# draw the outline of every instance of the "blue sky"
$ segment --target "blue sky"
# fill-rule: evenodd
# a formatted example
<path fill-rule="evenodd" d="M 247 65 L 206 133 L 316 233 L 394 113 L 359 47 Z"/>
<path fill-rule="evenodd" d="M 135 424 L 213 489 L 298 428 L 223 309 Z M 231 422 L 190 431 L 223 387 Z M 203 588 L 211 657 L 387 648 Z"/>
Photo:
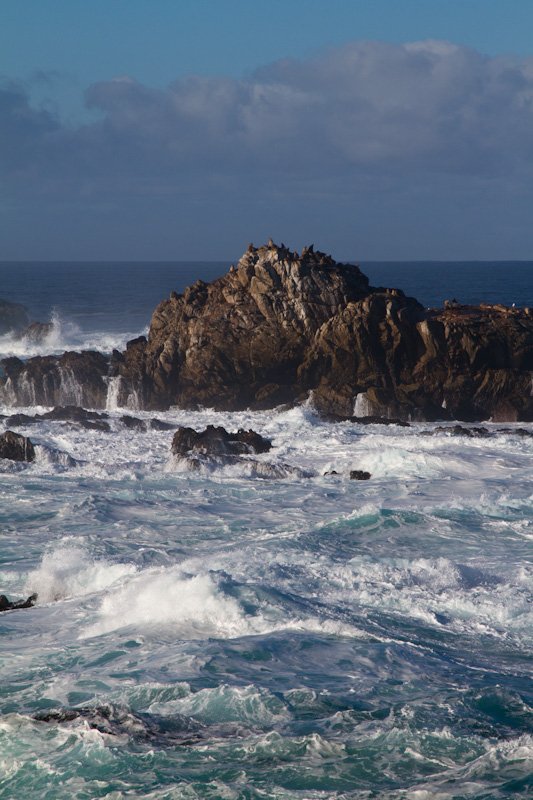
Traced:
<path fill-rule="evenodd" d="M 366 259 L 532 258 L 533 242 L 529 213 L 532 199 L 533 5 L 529 0 L 331 0 L 207 1 L 187 2 L 124 0 L 4 0 L 0 6 L 0 111 L 1 225 L 0 259 L 235 259 L 251 239 L 259 243 L 272 236 L 297 249 L 310 242 L 340 258 Z"/>

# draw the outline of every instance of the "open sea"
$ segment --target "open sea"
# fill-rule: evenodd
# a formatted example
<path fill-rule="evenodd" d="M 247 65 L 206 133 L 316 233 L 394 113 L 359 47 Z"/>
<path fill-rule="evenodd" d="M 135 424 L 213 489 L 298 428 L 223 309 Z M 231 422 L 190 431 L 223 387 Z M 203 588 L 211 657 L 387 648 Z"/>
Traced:
<path fill-rule="evenodd" d="M 502 800 L 533 797 L 533 437 L 515 434 L 516 427 L 533 432 L 533 424 L 485 424 L 493 435 L 475 439 L 435 430 L 437 423 L 418 423 L 405 427 L 324 422 L 308 407 L 262 412 L 216 413 L 209 409 L 153 413 L 114 407 L 112 394 L 108 404 L 110 432 L 86 430 L 70 423 L 46 421 L 12 429 L 30 437 L 37 451 L 34 464 L 0 461 L 0 591 L 13 600 L 39 594 L 35 607 L 0 613 L 0 800 L 331 800 Z M 97 349 L 107 353 L 146 331 L 156 303 L 200 278 L 208 281 L 226 272 L 228 263 L 5 263 L 0 263 L 0 297 L 27 305 L 31 320 L 57 323 L 49 339 L 39 346 L 0 337 L 0 356 L 60 353 L 67 349 Z M 373 285 L 398 286 L 427 306 L 442 306 L 446 299 L 533 306 L 533 263 L 373 263 L 360 264 Z M 119 420 L 124 414 L 202 429 L 208 424 L 256 430 L 275 445 L 262 459 L 299 469 L 283 480 L 253 476 L 246 464 L 190 473 L 170 458 L 171 430 L 132 431 Z M 0 408 L 0 413 L 42 413 L 46 408 Z M 371 472 L 369 481 L 350 481 L 353 468 Z"/>

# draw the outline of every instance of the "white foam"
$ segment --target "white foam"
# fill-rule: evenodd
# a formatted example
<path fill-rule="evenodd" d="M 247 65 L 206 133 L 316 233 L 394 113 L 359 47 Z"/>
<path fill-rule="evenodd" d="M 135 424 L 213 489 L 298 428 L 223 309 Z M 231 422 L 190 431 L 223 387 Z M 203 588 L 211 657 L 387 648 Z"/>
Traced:
<path fill-rule="evenodd" d="M 45 552 L 39 567 L 28 575 L 26 583 L 26 593 L 37 592 L 39 604 L 47 603 L 74 596 L 79 596 L 102 591 L 120 579 L 135 572 L 137 568 L 131 564 L 114 563 L 92 557 L 88 548 L 81 539 L 74 537 L 66 537 L 57 545 Z"/>

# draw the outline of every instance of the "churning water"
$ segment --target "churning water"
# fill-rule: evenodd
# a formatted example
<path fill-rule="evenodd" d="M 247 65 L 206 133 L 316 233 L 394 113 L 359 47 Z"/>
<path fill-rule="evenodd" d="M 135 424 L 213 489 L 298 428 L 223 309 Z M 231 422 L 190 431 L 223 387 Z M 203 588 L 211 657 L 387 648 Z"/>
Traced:
<path fill-rule="evenodd" d="M 173 410 L 155 416 L 175 426 L 252 428 L 273 441 L 273 450 L 258 459 L 298 469 L 283 479 L 259 478 L 246 464 L 190 473 L 170 457 L 172 430 L 131 431 L 110 399 L 109 433 L 46 420 L 13 429 L 30 436 L 36 447 L 35 463 L 0 462 L 0 590 L 14 600 L 38 593 L 37 606 L 0 615 L 0 798 L 29 800 L 227 798 L 288 799 L 371 798 L 422 800 L 527 798 L 533 794 L 533 438 L 488 423 L 489 437 L 467 439 L 422 423 L 407 428 L 324 422 L 310 408 L 239 414 Z M 34 283 L 0 295 L 29 305 L 32 318 L 47 322 L 54 307 L 61 324 L 42 352 L 90 346 L 106 351 L 145 331 L 155 303 L 199 277 L 207 280 L 224 272 L 224 265 L 196 265 L 196 274 L 184 276 L 177 266 L 126 273 L 122 264 L 116 272 L 70 266 L 71 278 L 64 286 L 53 271 L 34 271 Z M 473 301 L 486 287 L 474 269 L 443 296 Z M 423 294 L 405 280 L 374 276 L 366 265 L 372 284 L 399 285 L 428 305 L 439 303 L 438 280 Z M 507 288 L 521 305 L 529 305 L 533 284 L 523 264 L 520 280 Z M 370 481 L 350 481 L 352 468 L 370 471 Z M 16 352 L 13 337 L 3 337 L 2 354 Z M 150 281 L 158 282 L 158 297 L 151 298 Z"/>

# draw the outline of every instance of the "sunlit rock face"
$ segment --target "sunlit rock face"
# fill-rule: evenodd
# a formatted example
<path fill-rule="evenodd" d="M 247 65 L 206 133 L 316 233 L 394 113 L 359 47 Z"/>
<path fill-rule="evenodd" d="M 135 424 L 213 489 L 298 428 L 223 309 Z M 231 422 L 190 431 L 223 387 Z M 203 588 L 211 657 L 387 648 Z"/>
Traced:
<path fill-rule="evenodd" d="M 368 280 L 356 266 L 338 264 L 330 257 L 311 248 L 299 255 L 274 244 L 257 248 L 250 246 L 235 268 L 210 284 L 199 281 L 180 295 L 173 294 L 159 305 L 152 318 L 148 341 L 134 340 L 121 358 L 116 356 L 115 371 L 131 384 L 142 384 L 145 404 L 157 406 L 175 404 L 183 407 L 210 406 L 219 409 L 265 408 L 296 400 L 308 389 L 299 380 L 298 371 L 317 333 L 324 324 L 351 302 L 359 300 L 368 294 Z"/>
<path fill-rule="evenodd" d="M 337 263 L 329 256 L 305 247 L 300 255 L 272 242 L 256 249 L 251 244 L 235 269 L 209 284 L 201 281 L 161 302 L 153 314 L 148 339 L 142 336 L 128 343 L 125 353 L 115 352 L 110 360 L 98 353 L 66 353 L 60 357 L 38 357 L 25 363 L 15 358 L 3 360 L 4 377 L 0 381 L 0 397 L 5 405 L 73 405 L 95 408 L 165 409 L 172 405 L 184 408 L 210 407 L 219 410 L 263 409 L 309 400 L 319 411 L 336 416 L 412 420 L 446 419 L 511 421 L 533 420 L 532 378 L 533 372 L 533 317 L 529 310 L 483 305 L 476 307 L 448 303 L 444 309 L 426 309 L 399 289 L 373 288 L 357 266 Z"/>
<path fill-rule="evenodd" d="M 130 343 L 124 354 L 115 353 L 111 373 L 122 393 L 121 400 L 149 408 L 210 406 L 220 410 L 259 409 L 310 399 L 320 411 L 341 415 L 397 417 L 404 419 L 437 419 L 441 418 L 513 420 L 532 419 L 531 374 L 533 367 L 533 319 L 528 311 L 494 306 L 469 307 L 453 304 L 441 310 L 425 310 L 415 299 L 406 297 L 400 289 L 372 288 L 357 266 L 339 263 L 310 247 L 299 255 L 271 242 L 266 246 L 249 248 L 234 269 L 210 284 L 199 281 L 182 295 L 173 294 L 159 305 L 153 316 L 148 341 L 142 337 Z"/>

